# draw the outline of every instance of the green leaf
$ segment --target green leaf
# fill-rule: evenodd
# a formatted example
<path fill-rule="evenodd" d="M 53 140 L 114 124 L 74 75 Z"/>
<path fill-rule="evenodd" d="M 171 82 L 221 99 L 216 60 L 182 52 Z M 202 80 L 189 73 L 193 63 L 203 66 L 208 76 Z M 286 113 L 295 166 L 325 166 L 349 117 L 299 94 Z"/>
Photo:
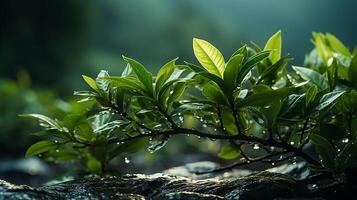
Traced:
<path fill-rule="evenodd" d="M 305 94 L 298 95 L 296 94 L 292 94 L 283 100 L 281 109 L 280 110 L 279 116 L 282 117 L 290 119 L 298 119 L 303 115 L 303 111 L 305 110 L 304 104 L 305 106 Z"/>
<path fill-rule="evenodd" d="M 239 70 L 237 79 L 237 83 L 241 83 L 242 82 L 244 78 L 256 64 L 267 58 L 270 55 L 271 51 L 262 51 L 252 56 L 245 62 L 240 70 Z"/>
<path fill-rule="evenodd" d="M 318 105 L 315 107 L 315 111 L 321 111 L 326 108 L 329 107 L 330 107 L 335 104 L 337 99 L 346 92 L 344 91 L 332 91 L 334 92 L 330 92 L 322 96 L 320 100 Z"/>
<path fill-rule="evenodd" d="M 94 90 L 98 92 L 99 90 L 99 89 L 95 81 L 96 80 L 94 80 L 90 77 L 83 75 L 82 76 L 83 78 L 88 85 Z"/>
<path fill-rule="evenodd" d="M 314 39 L 313 41 L 315 45 L 317 51 L 321 59 L 327 67 L 328 61 L 331 57 L 332 56 L 331 52 L 325 42 L 325 38 L 323 34 L 319 33 L 313 33 L 313 37 Z"/>
<path fill-rule="evenodd" d="M 169 97 L 167 102 L 169 103 L 167 104 L 171 104 L 175 101 L 181 97 L 184 92 L 186 88 L 186 83 L 184 82 L 180 82 L 176 83 L 172 92 Z"/>
<path fill-rule="evenodd" d="M 169 81 L 165 83 L 161 89 L 158 94 L 158 98 L 159 102 L 161 102 L 164 106 L 165 108 L 166 100 L 168 99 L 171 87 L 180 80 L 176 79 L 175 79 L 170 81 Z"/>
<path fill-rule="evenodd" d="M 357 51 L 355 51 L 352 58 L 349 68 L 349 69 L 348 75 L 349 73 L 349 78 L 355 85 L 357 89 Z"/>
<path fill-rule="evenodd" d="M 208 42 L 200 39 L 194 38 L 193 41 L 193 47 L 194 53 L 197 59 L 204 68 L 209 72 L 216 75 L 221 78 L 223 77 L 223 76 L 225 65 L 224 57 L 223 56 L 219 50 Z"/>
<path fill-rule="evenodd" d="M 123 58 L 131 67 L 138 77 L 138 78 L 143 84 L 150 94 L 153 94 L 153 78 L 151 73 L 145 69 L 145 68 L 142 64 L 137 61 L 127 57 L 123 56 Z"/>
<path fill-rule="evenodd" d="M 269 57 L 270 60 L 272 64 L 276 63 L 281 57 L 282 41 L 281 36 L 281 32 L 279 29 L 279 31 L 274 34 L 274 35 L 270 37 L 266 44 L 264 48 L 264 50 L 272 50 L 272 52 Z"/>
<path fill-rule="evenodd" d="M 239 70 L 244 59 L 244 55 L 240 54 L 237 54 L 230 59 L 227 64 L 224 73 L 224 81 L 227 86 L 233 90 L 236 86 L 236 80 Z"/>
<path fill-rule="evenodd" d="M 224 94 L 220 88 L 214 83 L 211 81 L 204 86 L 202 92 L 207 98 L 208 99 L 218 104 L 223 105 L 229 105 L 227 100 Z"/>
<path fill-rule="evenodd" d="M 286 57 L 279 60 L 274 64 L 265 69 L 261 74 L 258 79 L 257 84 L 259 83 L 266 78 L 270 77 L 275 76 L 277 72 L 286 66 L 287 64 L 291 59 L 292 58 Z"/>
<path fill-rule="evenodd" d="M 159 71 L 156 78 L 156 86 L 155 84 L 156 94 L 161 89 L 164 84 L 169 78 L 174 71 L 175 67 L 175 63 L 178 58 L 176 58 L 172 60 L 164 65 Z"/>
<path fill-rule="evenodd" d="M 327 33 L 326 36 L 326 38 L 330 47 L 331 47 L 334 52 L 343 54 L 344 56 L 351 57 L 351 54 L 348 48 L 339 40 L 333 35 L 329 33 Z"/>
<path fill-rule="evenodd" d="M 52 150 L 56 149 L 58 145 L 54 142 L 52 141 L 46 140 L 44 141 L 40 141 L 30 146 L 27 150 L 25 155 L 26 157 L 30 157 L 36 155 Z"/>
<path fill-rule="evenodd" d="M 104 78 L 110 77 L 109 76 L 109 75 L 107 71 L 103 70 L 101 70 L 96 79 L 96 84 L 101 91 L 103 91 L 108 92 L 110 88 L 109 85 L 109 81 Z"/>
<path fill-rule="evenodd" d="M 20 117 L 28 117 L 37 119 L 41 122 L 40 125 L 46 128 L 50 128 L 55 129 L 62 131 L 64 131 L 63 127 L 58 124 L 58 122 L 46 116 L 39 114 L 21 114 Z"/>
<path fill-rule="evenodd" d="M 124 77 L 128 76 L 132 74 L 132 69 L 130 65 L 128 63 L 127 65 L 123 71 L 121 76 Z"/>
<path fill-rule="evenodd" d="M 293 88 L 289 87 L 287 88 L 283 88 L 275 90 L 267 91 L 259 93 L 253 94 L 249 96 L 242 100 L 236 100 L 236 105 L 237 107 L 254 106 L 263 106 L 271 104 L 272 102 L 277 100 L 281 100 L 287 96 L 293 93 L 296 89 L 297 88 Z"/>
<path fill-rule="evenodd" d="M 305 106 L 307 107 L 314 101 L 317 94 L 318 90 L 316 85 L 312 85 L 312 87 L 311 85 L 307 91 L 306 90 L 306 95 Z"/>
<path fill-rule="evenodd" d="M 93 130 L 88 121 L 84 121 L 84 122 L 76 126 L 74 130 L 75 136 L 79 140 L 88 142 L 92 140 L 95 136 L 94 135 Z"/>
<path fill-rule="evenodd" d="M 67 132 L 62 132 L 57 129 L 45 129 L 47 130 L 38 131 L 40 132 L 33 133 L 30 135 L 41 136 L 39 137 L 48 136 L 55 137 L 59 139 L 66 140 L 70 140 L 71 138 L 69 133 Z"/>
<path fill-rule="evenodd" d="M 296 72 L 297 74 L 301 76 L 301 78 L 307 81 L 309 81 L 319 87 L 320 90 L 323 90 L 329 88 L 329 85 L 327 80 L 319 73 L 311 69 L 304 67 L 293 66 L 293 68 Z"/>
<path fill-rule="evenodd" d="M 240 156 L 240 152 L 235 149 L 234 146 L 230 145 L 227 145 L 223 146 L 223 147 L 218 154 L 218 156 L 224 159 L 228 159 L 227 160 L 231 159 L 235 159 L 239 157 Z"/>
<path fill-rule="evenodd" d="M 110 83 L 112 83 L 114 88 L 117 88 L 126 89 L 132 92 L 137 92 L 143 94 L 143 93 L 147 93 L 145 89 L 145 86 L 139 81 L 137 77 L 129 76 L 125 77 L 112 76 L 103 79 L 110 81 Z"/>
<path fill-rule="evenodd" d="M 330 142 L 323 137 L 316 134 L 311 134 L 310 137 L 311 140 L 315 146 L 322 160 L 322 162 L 325 166 L 326 167 L 330 169 L 334 169 L 335 168 L 334 159 L 336 155 L 336 153 L 333 146 L 332 146 Z"/>
<path fill-rule="evenodd" d="M 230 135 L 235 135 L 239 134 L 237 128 L 235 124 L 235 121 L 234 116 L 232 110 L 227 107 L 222 107 L 221 110 L 222 113 L 221 114 L 223 126 L 227 131 Z"/>
<path fill-rule="evenodd" d="M 243 55 L 245 59 L 246 57 L 247 59 L 248 54 L 247 50 L 247 46 L 246 44 L 244 45 L 236 51 L 234 52 L 230 58 L 231 59 L 235 56 L 239 54 Z"/>
<path fill-rule="evenodd" d="M 276 100 L 272 102 L 271 102 L 270 106 L 266 107 L 263 107 L 262 106 L 261 111 L 264 115 L 266 119 L 266 123 L 268 127 L 272 127 L 275 123 L 279 113 L 282 105 L 280 101 L 281 100 Z"/>
<path fill-rule="evenodd" d="M 88 170 L 94 173 L 100 173 L 102 170 L 102 166 L 101 162 L 96 159 L 93 157 L 92 156 L 89 160 L 88 158 L 87 165 Z"/>
<path fill-rule="evenodd" d="M 46 154 L 46 158 L 51 161 L 53 161 L 57 163 L 66 162 L 74 160 L 78 160 L 79 156 L 80 157 L 79 153 L 72 149 L 71 150 L 67 149 L 61 149 L 58 151 L 51 151 Z"/>

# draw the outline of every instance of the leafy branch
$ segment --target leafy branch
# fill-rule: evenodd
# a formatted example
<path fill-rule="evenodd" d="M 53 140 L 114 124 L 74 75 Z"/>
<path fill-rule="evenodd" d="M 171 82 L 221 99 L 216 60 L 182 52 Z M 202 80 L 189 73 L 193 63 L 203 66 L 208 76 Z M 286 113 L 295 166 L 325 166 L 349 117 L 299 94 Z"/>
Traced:
<path fill-rule="evenodd" d="M 84 108 L 79 112 L 70 113 L 63 119 L 59 120 L 36 114 L 22 115 L 38 119 L 45 129 L 35 135 L 47 138 L 31 146 L 26 153 L 27 156 L 42 155 L 48 159 L 59 162 L 78 160 L 90 171 L 96 173 L 105 173 L 110 160 L 116 157 L 129 155 L 145 147 L 148 141 L 148 150 L 153 152 L 163 147 L 171 136 L 182 135 L 190 135 L 205 139 L 216 140 L 221 149 L 218 155 L 224 159 L 236 160 L 230 165 L 209 172 L 217 172 L 257 162 L 276 164 L 299 157 L 317 172 L 331 173 L 337 181 L 344 182 L 344 169 L 357 166 L 357 161 L 354 159 L 357 139 L 357 107 L 356 77 L 357 65 L 356 52 L 352 53 L 336 38 L 331 34 L 313 33 L 315 48 L 305 61 L 305 67 L 293 66 L 291 71 L 286 68 L 291 60 L 290 56 L 282 56 L 282 46 L 281 31 L 270 37 L 264 47 L 244 45 L 232 54 L 227 61 L 218 49 L 208 42 L 201 39 L 193 39 L 193 51 L 201 66 L 190 63 L 177 64 L 177 57 L 163 65 L 157 74 L 153 75 L 139 61 L 123 56 L 127 66 L 120 76 L 111 76 L 107 71 L 101 71 L 95 80 L 87 76 L 82 77 L 92 90 L 75 92 Z"/>

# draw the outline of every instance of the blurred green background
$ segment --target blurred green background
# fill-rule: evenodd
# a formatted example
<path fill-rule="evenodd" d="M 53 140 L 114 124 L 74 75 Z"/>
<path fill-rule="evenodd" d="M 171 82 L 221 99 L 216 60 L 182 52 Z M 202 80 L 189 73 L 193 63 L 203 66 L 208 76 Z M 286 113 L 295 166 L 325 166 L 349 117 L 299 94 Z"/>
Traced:
<path fill-rule="evenodd" d="M 226 58 L 243 43 L 252 40 L 261 45 L 277 30 L 282 29 L 284 54 L 290 53 L 295 59 L 293 64 L 302 65 L 305 54 L 313 48 L 310 40 L 312 31 L 331 32 L 351 48 L 357 45 L 357 2 L 353 0 L 215 0 L 132 0 L 125 1 L 113 0 L 102 1 L 96 0 L 60 0 L 56 1 L 4 0 L 0 2 L 0 122 L 0 175 L 8 172 L 4 163 L 15 158 L 21 158 L 29 144 L 36 139 L 28 134 L 35 130 L 34 124 L 17 117 L 19 113 L 37 112 L 60 118 L 72 109 L 70 101 L 73 90 L 87 88 L 81 78 L 82 74 L 94 76 L 102 69 L 108 70 L 111 74 L 119 74 L 125 66 L 120 55 L 124 55 L 137 59 L 153 72 L 170 59 L 180 57 L 179 62 L 188 61 L 195 62 L 192 51 L 192 38 L 196 37 L 208 40 L 222 51 Z M 186 148 L 171 142 L 162 154 L 177 153 L 185 149 L 189 152 L 191 148 Z"/>

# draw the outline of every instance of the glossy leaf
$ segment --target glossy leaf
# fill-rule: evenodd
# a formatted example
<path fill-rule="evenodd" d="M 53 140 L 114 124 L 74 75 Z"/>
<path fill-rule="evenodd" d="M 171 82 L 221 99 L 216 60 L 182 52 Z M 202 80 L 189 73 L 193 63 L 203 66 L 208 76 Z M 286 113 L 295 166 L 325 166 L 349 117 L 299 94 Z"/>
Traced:
<path fill-rule="evenodd" d="M 310 86 L 308 90 L 306 92 L 306 96 L 305 105 L 306 107 L 312 103 L 315 99 L 316 96 L 318 92 L 317 86 L 315 85 L 311 85 L 313 86 Z"/>
<path fill-rule="evenodd" d="M 336 155 L 336 153 L 332 145 L 324 138 L 316 134 L 311 134 L 310 137 L 311 140 L 314 144 L 321 157 L 322 161 L 322 162 L 326 167 L 330 169 L 334 169 L 335 168 L 334 159 Z"/>
<path fill-rule="evenodd" d="M 170 103 L 171 104 L 182 96 L 186 88 L 186 83 L 184 82 L 178 82 L 174 87 L 174 88 L 168 99 L 168 103 Z"/>
<path fill-rule="evenodd" d="M 238 73 L 241 67 L 241 65 L 244 59 L 244 57 L 242 54 L 238 54 L 234 56 L 227 62 L 226 68 L 224 72 L 224 81 L 226 85 L 233 89 L 236 87 L 236 79 L 238 75 Z"/>
<path fill-rule="evenodd" d="M 158 92 L 162 87 L 166 81 L 167 81 L 174 71 L 175 67 L 175 63 L 177 59 L 178 58 L 176 58 L 165 64 L 159 71 L 156 78 L 156 83 L 155 88 L 156 86 L 156 92 Z"/>
<path fill-rule="evenodd" d="M 145 68 L 142 64 L 137 61 L 127 57 L 123 56 L 123 58 L 131 67 L 138 77 L 138 79 L 142 82 L 145 87 L 149 92 L 151 95 L 153 92 L 153 78 L 151 73 L 145 69 Z"/>
<path fill-rule="evenodd" d="M 271 104 L 272 102 L 277 100 L 281 100 L 287 96 L 293 93 L 296 89 L 294 88 L 281 88 L 283 89 L 272 90 L 254 94 L 251 95 L 242 100 L 238 100 L 236 101 L 236 105 L 237 107 L 254 106 L 263 106 Z"/>
<path fill-rule="evenodd" d="M 221 114 L 222 118 L 223 126 L 227 131 L 230 135 L 235 135 L 239 134 L 239 133 L 235 124 L 235 120 L 233 115 L 232 110 L 227 107 L 222 107 L 221 110 L 222 113 Z"/>
<path fill-rule="evenodd" d="M 20 117 L 27 117 L 34 118 L 40 120 L 40 125 L 46 128 L 50 128 L 55 129 L 62 131 L 64 131 L 63 127 L 59 125 L 59 123 L 53 119 L 50 118 L 46 116 L 39 114 L 21 114 Z"/>
<path fill-rule="evenodd" d="M 237 78 L 237 82 L 240 83 L 242 82 L 244 78 L 256 64 L 267 58 L 270 54 L 270 51 L 262 51 L 252 56 L 245 62 L 240 70 L 239 70 Z"/>
<path fill-rule="evenodd" d="M 303 67 L 293 66 L 293 68 L 296 72 L 296 73 L 300 75 L 304 80 L 309 81 L 319 87 L 320 90 L 323 90 L 328 88 L 329 86 L 327 80 L 319 73 L 311 69 Z"/>
<path fill-rule="evenodd" d="M 286 57 L 279 60 L 274 64 L 265 69 L 260 75 L 258 79 L 257 83 L 259 83 L 263 80 L 268 77 L 273 77 L 271 76 L 277 75 L 275 74 L 287 65 L 287 64 L 291 59 L 288 57 Z"/>
<path fill-rule="evenodd" d="M 322 96 L 320 100 L 318 105 L 315 107 L 315 111 L 322 111 L 322 110 L 335 104 L 337 99 L 346 92 L 344 91 L 335 91 L 326 94 Z"/>
<path fill-rule="evenodd" d="M 218 104 L 223 105 L 228 105 L 227 99 L 226 98 L 224 94 L 221 90 L 216 84 L 212 82 L 208 82 L 204 87 L 202 91 L 202 92 L 207 98 L 208 99 Z"/>

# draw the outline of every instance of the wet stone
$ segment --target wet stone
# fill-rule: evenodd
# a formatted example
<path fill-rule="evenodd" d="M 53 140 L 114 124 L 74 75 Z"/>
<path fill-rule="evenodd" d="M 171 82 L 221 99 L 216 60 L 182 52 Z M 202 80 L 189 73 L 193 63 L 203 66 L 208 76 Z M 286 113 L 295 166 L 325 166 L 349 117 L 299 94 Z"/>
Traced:
<path fill-rule="evenodd" d="M 287 175 L 268 172 L 261 172 L 242 177 L 235 177 L 229 176 L 229 178 L 215 177 L 206 179 L 196 180 L 180 176 L 167 175 L 160 173 L 151 175 L 135 174 L 130 174 L 119 177 L 109 176 L 105 177 L 91 176 L 86 177 L 80 180 L 75 180 L 37 188 L 33 188 L 26 186 L 19 186 L 13 185 L 4 181 L 0 181 L 0 199 L 99 199 L 180 199 L 196 200 L 217 199 L 264 199 L 287 198 L 295 198 L 306 197 L 308 191 L 306 187 L 300 184 L 293 178 Z"/>

